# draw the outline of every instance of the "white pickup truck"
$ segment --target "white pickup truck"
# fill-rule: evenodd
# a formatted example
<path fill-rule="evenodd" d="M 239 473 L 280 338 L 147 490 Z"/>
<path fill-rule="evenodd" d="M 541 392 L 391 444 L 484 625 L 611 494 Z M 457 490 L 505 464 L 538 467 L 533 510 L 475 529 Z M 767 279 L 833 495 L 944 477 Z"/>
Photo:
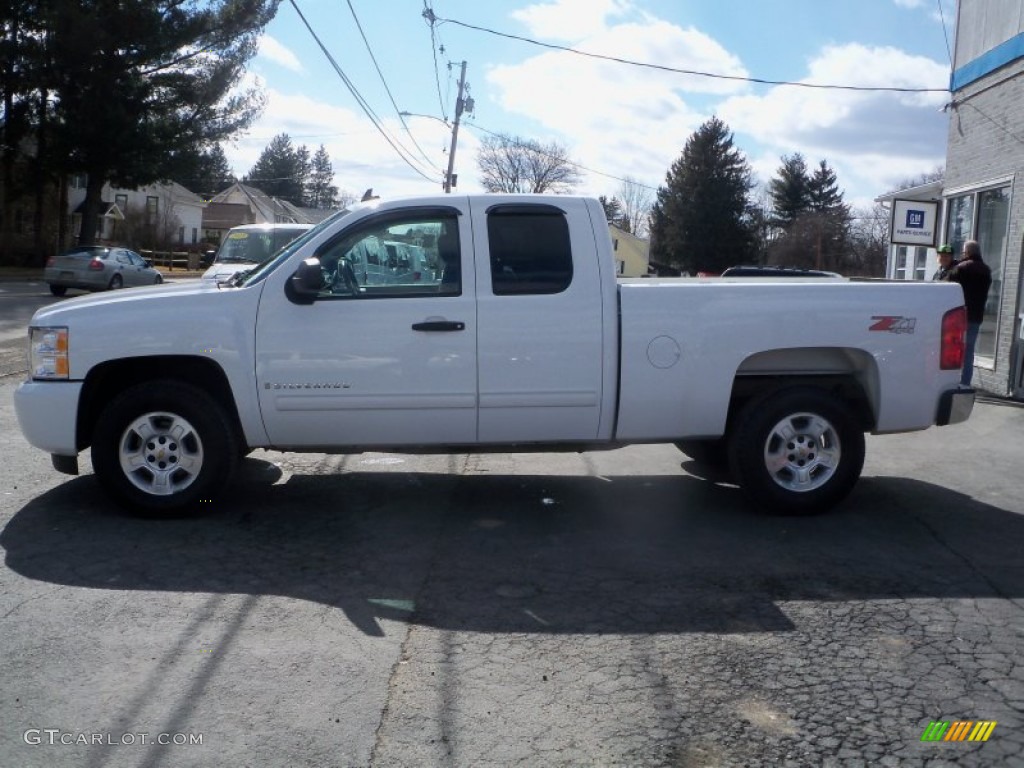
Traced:
<path fill-rule="evenodd" d="M 966 325 L 958 284 L 857 282 L 834 278 L 617 279 L 614 251 L 600 203 L 580 197 L 479 195 L 372 202 L 325 221 L 296 240 L 272 261 L 226 285 L 190 284 L 143 288 L 67 300 L 37 311 L 30 325 L 30 376 L 14 393 L 17 416 L 28 442 L 52 455 L 55 469 L 75 475 L 78 453 L 90 445 L 95 475 L 114 498 L 140 513 L 160 514 L 197 506 L 223 489 L 239 457 L 257 447 L 296 451 L 429 450 L 440 452 L 591 450 L 644 442 L 671 442 L 698 459 L 727 461 L 734 476 L 757 504 L 773 512 L 797 514 L 826 510 L 847 494 L 861 473 L 866 433 L 903 432 L 964 421 L 974 405 L 974 391 L 959 385 Z M 387 245 L 416 257 L 400 272 L 380 263 Z"/>

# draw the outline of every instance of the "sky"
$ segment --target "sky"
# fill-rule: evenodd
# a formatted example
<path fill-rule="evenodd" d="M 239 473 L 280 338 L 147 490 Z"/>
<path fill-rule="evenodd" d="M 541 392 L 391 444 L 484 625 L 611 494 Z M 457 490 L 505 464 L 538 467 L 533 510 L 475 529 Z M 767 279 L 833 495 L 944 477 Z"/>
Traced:
<path fill-rule="evenodd" d="M 455 0 L 283 0 L 248 67 L 243 86 L 263 89 L 266 109 L 248 132 L 223 146 L 235 175 L 245 175 L 275 134 L 287 133 L 295 146 L 327 147 L 339 188 L 360 197 L 367 188 L 383 198 L 439 193 L 447 163 L 462 60 L 474 111 L 463 115 L 455 155 L 458 193 L 480 192 L 476 154 L 482 139 L 495 133 L 564 146 L 583 174 L 579 194 L 615 196 L 627 177 L 655 191 L 692 133 L 714 115 L 724 121 L 761 184 L 775 175 L 783 157 L 800 152 L 811 168 L 824 159 L 835 171 L 848 204 L 868 207 L 876 196 L 944 165 L 948 120 L 946 112 L 955 21 L 954 0 Z M 867 88 L 912 89 L 904 92 L 773 85 L 751 80 Z M 597 55 L 656 65 L 663 69 L 609 61 Z M 432 26 L 423 15 L 429 7 L 436 19 Z M 587 56 L 549 46 L 570 48 L 597 56 Z"/>

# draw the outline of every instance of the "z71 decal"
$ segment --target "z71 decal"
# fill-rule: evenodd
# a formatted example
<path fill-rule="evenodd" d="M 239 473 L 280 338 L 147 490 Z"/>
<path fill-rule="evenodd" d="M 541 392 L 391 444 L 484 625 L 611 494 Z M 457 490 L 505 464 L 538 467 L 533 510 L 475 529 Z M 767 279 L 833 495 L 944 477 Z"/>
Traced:
<path fill-rule="evenodd" d="M 894 333 L 902 333 L 913 334 L 915 330 L 916 318 L 897 316 L 873 316 L 872 320 L 877 321 L 869 327 L 869 331 L 880 331 Z"/>

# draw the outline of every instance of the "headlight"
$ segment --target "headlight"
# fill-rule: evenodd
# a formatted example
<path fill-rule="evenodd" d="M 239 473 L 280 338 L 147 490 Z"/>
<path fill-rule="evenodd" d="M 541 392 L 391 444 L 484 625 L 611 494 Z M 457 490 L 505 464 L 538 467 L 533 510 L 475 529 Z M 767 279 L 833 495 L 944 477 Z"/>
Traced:
<path fill-rule="evenodd" d="M 32 377 L 38 379 L 67 379 L 69 375 L 68 340 L 68 327 L 31 327 L 30 332 L 30 368 Z"/>

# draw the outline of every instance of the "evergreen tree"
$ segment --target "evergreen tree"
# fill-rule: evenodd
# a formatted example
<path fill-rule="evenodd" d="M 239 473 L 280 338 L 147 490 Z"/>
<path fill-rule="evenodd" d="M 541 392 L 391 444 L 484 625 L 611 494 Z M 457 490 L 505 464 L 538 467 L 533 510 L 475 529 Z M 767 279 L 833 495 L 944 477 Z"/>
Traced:
<path fill-rule="evenodd" d="M 8 0 L 5 4 L 5 13 L 0 16 L 0 261 L 6 261 L 9 255 L 14 226 L 14 202 L 30 194 L 34 195 L 36 203 L 34 227 L 36 239 L 35 249 L 40 258 L 45 247 L 42 222 L 44 189 L 55 178 L 48 151 L 52 110 L 48 103 L 46 52 L 46 31 L 41 22 L 40 4 L 35 0 Z M 24 152 L 24 142 L 33 136 L 35 140 L 36 155 L 30 159 Z"/>
<path fill-rule="evenodd" d="M 330 157 L 322 143 L 312 158 L 307 190 L 308 202 L 311 207 L 323 209 L 333 208 L 337 203 L 338 193 L 338 187 L 333 184 L 334 173 Z"/>
<path fill-rule="evenodd" d="M 802 157 L 785 158 L 779 178 L 772 181 L 775 219 L 774 224 L 783 226 L 784 230 L 771 245 L 769 259 L 772 263 L 807 268 L 845 271 L 851 268 L 850 226 L 851 222 L 849 208 L 843 201 L 843 192 L 839 189 L 835 171 L 830 168 L 825 160 L 821 160 L 812 174 L 808 175 Z M 797 191 L 802 191 L 802 208 L 791 204 L 798 198 Z"/>
<path fill-rule="evenodd" d="M 300 145 L 296 150 L 295 157 L 296 171 L 299 193 L 299 198 L 297 201 L 293 200 L 296 205 L 303 206 L 308 206 L 308 189 L 311 171 L 311 160 L 308 148 L 304 145 Z"/>
<path fill-rule="evenodd" d="M 613 196 L 610 200 L 607 196 L 603 195 L 598 198 L 604 210 L 606 221 L 622 228 L 625 229 L 622 225 L 622 206 L 619 200 Z"/>
<path fill-rule="evenodd" d="M 750 259 L 753 245 L 752 234 L 747 220 L 748 194 L 753 185 L 750 167 L 743 155 L 734 145 L 732 133 L 720 119 L 712 117 L 687 139 L 681 156 L 672 165 L 666 176 L 665 184 L 659 188 L 651 217 L 651 251 L 653 260 L 668 262 L 690 272 L 704 271 L 717 272 Z"/>
<path fill-rule="evenodd" d="M 816 265 L 838 271 L 844 271 L 849 268 L 851 217 L 849 206 L 844 203 L 843 192 L 839 189 L 836 175 L 825 160 L 821 160 L 810 180 L 809 187 L 810 206 L 817 221 L 815 252 Z"/>
<path fill-rule="evenodd" d="M 802 214 L 810 208 L 810 181 L 805 160 L 799 152 L 789 156 L 783 156 L 777 177 L 770 181 L 769 188 L 773 206 L 773 225 L 784 228 L 792 223 Z"/>
<path fill-rule="evenodd" d="M 194 147 L 176 155 L 176 171 L 170 178 L 203 197 L 211 197 L 236 181 L 222 147 L 218 142 L 208 149 L 197 151 Z"/>
<path fill-rule="evenodd" d="M 808 207 L 813 211 L 833 214 L 843 208 L 843 194 L 838 188 L 837 178 L 833 169 L 829 167 L 825 160 L 821 160 L 813 175 L 808 179 L 807 188 Z"/>
<path fill-rule="evenodd" d="M 300 206 L 305 204 L 305 194 L 304 185 L 309 172 L 308 150 L 304 146 L 297 150 L 293 146 L 288 133 L 280 133 L 272 139 L 243 180 L 247 184 L 255 187 L 271 197 L 280 198 Z"/>
<path fill-rule="evenodd" d="M 132 189 L 174 175 L 176 155 L 190 147 L 205 147 L 249 125 L 263 106 L 257 91 L 234 92 L 246 62 L 255 54 L 258 37 L 276 11 L 279 0 L 212 0 L 200 4 L 169 0 L 39 0 L 39 23 L 47 32 L 46 78 L 56 105 L 55 156 L 62 158 L 64 173 L 85 172 L 88 177 L 83 213 L 82 244 L 94 242 L 104 182 Z"/>

